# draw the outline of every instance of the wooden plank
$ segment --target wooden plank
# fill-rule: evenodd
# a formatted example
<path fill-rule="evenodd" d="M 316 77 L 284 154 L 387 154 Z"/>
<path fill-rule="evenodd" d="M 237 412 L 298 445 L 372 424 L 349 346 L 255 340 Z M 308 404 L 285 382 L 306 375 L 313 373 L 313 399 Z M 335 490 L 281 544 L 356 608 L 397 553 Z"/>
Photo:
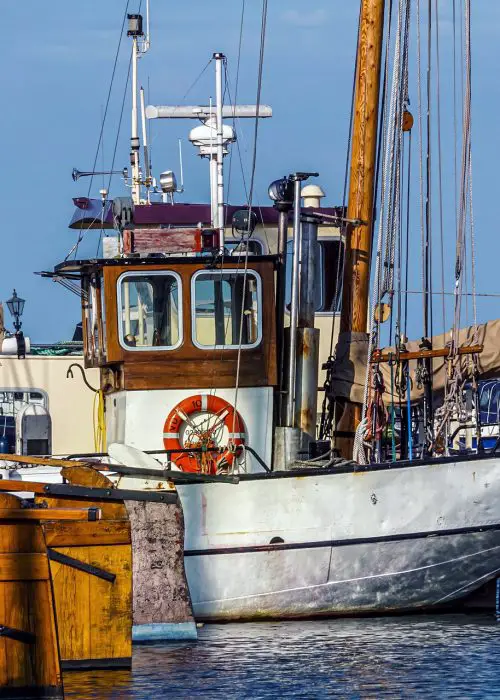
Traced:
<path fill-rule="evenodd" d="M 1 453 L 0 456 L 0 460 L 4 460 L 24 464 L 44 466 L 54 466 L 62 468 L 65 467 L 87 467 L 88 463 L 57 458 L 47 457 L 26 456 L 22 455 Z"/>
<path fill-rule="evenodd" d="M 425 349 L 414 351 L 397 353 L 396 351 L 384 352 L 379 350 L 375 350 L 372 355 L 372 363 L 385 362 L 399 360 L 410 360 L 430 358 L 446 357 L 450 356 L 450 348 Z M 472 346 L 463 346 L 458 349 L 458 356 L 473 354 L 480 354 L 483 350 L 484 345 L 474 345 Z"/>
<path fill-rule="evenodd" d="M 0 581 L 23 581 L 48 580 L 49 576 L 49 571 L 47 555 L 40 553 L 2 553 L 0 556 Z"/>
<path fill-rule="evenodd" d="M 130 524 L 128 520 L 119 521 L 101 520 L 97 522 L 66 522 L 57 521 L 44 523 L 44 530 L 47 546 L 52 547 L 98 545 L 131 544 Z"/>
<path fill-rule="evenodd" d="M 131 657 L 132 603 L 132 557 L 130 544 L 106 546 L 79 546 L 57 547 L 56 551 L 115 574 L 116 578 L 114 584 L 84 572 L 53 561 L 50 562 L 59 623 L 59 638 L 62 661 L 70 661 L 92 659 L 107 659 Z M 71 615 L 67 614 L 69 610 L 73 611 Z"/>
<path fill-rule="evenodd" d="M 88 521 L 91 514 L 95 514 L 97 520 L 101 519 L 101 512 L 99 508 L 58 508 L 44 509 L 40 508 L 26 509 L 12 509 L 0 508 L 0 521 L 7 521 L 12 520 L 21 521 L 32 520 L 30 521 L 63 520 Z"/>
<path fill-rule="evenodd" d="M 62 686 L 52 590 L 49 578 L 49 568 L 43 536 L 39 521 L 34 520 L 19 523 L 5 522 L 0 525 L 0 624 L 32 634 L 35 640 L 33 644 L 27 644 L 0 636 L 0 685 L 3 697 L 11 691 L 17 693 L 16 697 L 31 697 L 35 692 L 50 691 L 51 697 L 62 697 Z M 0 508 L 19 510 L 21 500 L 10 494 L 0 493 Z"/>
<path fill-rule="evenodd" d="M 94 488 L 113 488 L 113 484 L 109 478 L 92 467 L 86 466 L 76 467 L 65 467 L 62 471 L 62 475 L 70 484 Z M 99 501 L 95 500 L 101 510 L 103 519 L 120 520 L 128 520 L 128 516 L 126 507 L 122 501 L 118 502 Z M 62 497 L 55 499 L 46 499 L 50 506 L 49 501 L 53 501 L 52 505 L 58 505 L 63 506 L 68 504 L 68 500 Z M 78 501 L 72 499 L 72 503 L 77 504 L 88 505 L 88 501 Z"/>
<path fill-rule="evenodd" d="M 7 492 L 11 492 L 13 491 L 20 492 L 37 493 L 42 494 L 46 491 L 44 490 L 45 484 L 38 482 L 30 482 L 18 480 L 0 480 L 0 492 L 6 491 Z"/>
<path fill-rule="evenodd" d="M 123 365 L 123 387 L 128 390 L 166 389 L 183 388 L 189 389 L 230 388 L 235 386 L 237 357 L 225 355 L 233 351 L 218 351 L 224 353 L 224 357 L 219 356 L 169 359 L 168 363 L 163 362 L 159 359 L 151 359 L 148 363 L 129 360 Z M 245 351 L 243 369 L 240 375 L 240 387 L 261 387 L 273 385 L 273 378 L 269 375 L 265 358 L 262 352 Z"/>

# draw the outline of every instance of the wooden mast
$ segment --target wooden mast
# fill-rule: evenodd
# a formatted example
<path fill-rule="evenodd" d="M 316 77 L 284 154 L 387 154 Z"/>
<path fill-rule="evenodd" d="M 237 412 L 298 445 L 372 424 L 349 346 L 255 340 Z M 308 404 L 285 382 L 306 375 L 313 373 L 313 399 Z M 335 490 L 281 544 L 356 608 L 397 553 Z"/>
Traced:
<path fill-rule="evenodd" d="M 346 233 L 345 260 L 342 301 L 341 333 L 366 333 L 368 320 L 371 245 L 372 238 L 379 100 L 385 0 L 361 0 L 361 10 L 358 43 L 349 190 L 347 218 L 368 223 L 355 227 L 349 226 Z M 339 437 L 338 444 L 344 457 L 352 458 L 353 434 L 361 418 L 362 406 L 348 402 L 337 428 L 345 437 Z"/>

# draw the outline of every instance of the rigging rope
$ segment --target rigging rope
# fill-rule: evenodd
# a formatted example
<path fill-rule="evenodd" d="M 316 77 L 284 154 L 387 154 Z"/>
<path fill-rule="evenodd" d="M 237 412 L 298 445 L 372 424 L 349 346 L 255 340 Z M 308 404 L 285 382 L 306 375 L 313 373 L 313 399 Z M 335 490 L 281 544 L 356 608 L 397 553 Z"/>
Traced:
<path fill-rule="evenodd" d="M 93 173 L 96 168 L 99 152 L 103 138 L 105 124 L 107 116 L 115 75 L 123 37 L 124 33 L 124 29 L 127 17 L 130 0 L 127 0 L 125 8 L 116 51 L 113 66 L 108 92 L 106 103 L 103 116 L 96 150 L 92 170 Z M 93 175 L 91 175 L 89 179 L 89 184 L 87 196 L 89 198 L 93 182 Z"/>
<path fill-rule="evenodd" d="M 225 64 L 226 70 L 226 86 L 228 90 L 230 103 L 236 106 L 238 97 L 239 79 L 241 59 L 241 55 L 243 36 L 245 9 L 246 0 L 242 0 L 239 34 L 238 48 L 236 74 L 234 98 L 234 104 L 229 93 L 229 82 L 227 64 Z M 227 185 L 227 193 L 226 200 L 228 204 L 230 200 L 230 190 L 232 169 L 233 149 L 231 149 L 229 157 L 229 163 Z M 236 132 L 236 114 L 234 109 L 233 114 L 233 128 Z M 246 183 L 244 183 L 245 189 L 246 192 Z"/>
<path fill-rule="evenodd" d="M 248 230 L 248 238 L 250 235 L 252 204 L 254 190 L 257 154 L 259 115 L 260 110 L 265 43 L 267 22 L 268 0 L 263 0 L 262 4 L 261 21 L 261 29 L 257 84 L 256 107 L 256 112 L 252 161 L 249 195 Z M 236 369 L 234 408 L 232 432 L 234 434 L 238 399 L 240 373 L 244 323 L 245 315 L 245 303 L 247 284 L 248 261 L 249 251 L 247 246 L 245 252 L 244 272 L 242 290 L 242 296 L 240 317 L 239 334 Z M 233 461 L 232 469 L 235 462 Z"/>

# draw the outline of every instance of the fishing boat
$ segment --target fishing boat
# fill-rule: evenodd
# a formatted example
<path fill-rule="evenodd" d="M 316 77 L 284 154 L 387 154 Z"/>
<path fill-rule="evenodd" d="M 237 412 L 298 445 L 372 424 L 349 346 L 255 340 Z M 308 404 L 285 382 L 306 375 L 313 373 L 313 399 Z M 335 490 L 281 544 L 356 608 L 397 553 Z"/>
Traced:
<path fill-rule="evenodd" d="M 216 101 L 208 106 L 146 106 L 137 81 L 137 59 L 149 46 L 149 30 L 143 31 L 141 15 L 130 15 L 128 33 L 132 40 L 132 116 L 130 198 L 78 199 L 73 226 L 114 229 L 100 259 L 65 258 L 49 276 L 81 285 L 85 367 L 100 370 L 110 456 L 116 444 L 153 455 L 136 465 L 159 482 L 176 477 L 185 520 L 184 560 L 194 613 L 197 620 L 235 620 L 397 612 L 447 608 L 496 578 L 500 571 L 500 460 L 495 445 L 485 447 L 478 395 L 479 377 L 494 374 L 500 366 L 492 341 L 498 321 L 460 332 L 458 311 L 451 335 L 432 337 L 429 319 L 431 271 L 424 234 L 424 295 L 427 322 L 416 348 L 405 337 L 395 301 L 402 286 L 397 260 L 401 253 L 401 162 L 413 119 L 408 109 L 408 42 L 411 2 L 403 0 L 392 17 L 383 0 L 361 0 L 347 207 L 320 207 L 321 189 L 304 183 L 318 174 L 297 171 L 271 185 L 272 207 L 247 207 L 229 208 L 224 201 L 224 156 L 236 134 L 225 120 L 269 118 L 272 110 L 257 100 L 256 106 L 223 104 L 225 55 L 215 52 Z M 178 187 L 172 171 L 162 173 L 158 202 L 148 154 L 146 119 L 195 118 L 201 122 L 189 136 L 210 164 L 211 206 L 173 204 Z M 464 128 L 462 218 L 459 223 L 456 306 L 460 302 L 470 157 L 470 129 Z M 394 344 L 382 347 L 383 321 L 395 318 Z M 342 289 L 340 336 L 337 343 L 334 319 Z M 470 71 L 466 77 L 465 124 L 469 116 Z M 465 1 L 465 38 L 470 38 L 469 1 Z M 140 167 L 139 113 L 142 118 L 143 163 Z M 373 301 L 369 297 L 373 237 Z M 383 173 L 383 187 L 376 187 L 378 169 Z M 389 79 L 389 57 L 393 62 L 393 78 Z M 472 429 L 476 444 L 465 437 Z"/>

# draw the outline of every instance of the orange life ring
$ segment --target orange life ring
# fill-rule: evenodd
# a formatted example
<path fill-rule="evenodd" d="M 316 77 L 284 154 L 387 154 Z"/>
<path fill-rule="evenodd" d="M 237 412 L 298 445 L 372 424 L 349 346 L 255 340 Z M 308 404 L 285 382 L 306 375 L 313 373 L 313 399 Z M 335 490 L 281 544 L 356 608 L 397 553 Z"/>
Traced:
<path fill-rule="evenodd" d="M 165 450 L 180 451 L 177 455 L 172 453 L 172 459 L 179 468 L 187 472 L 198 472 L 203 471 L 203 454 L 189 452 L 189 446 L 181 445 L 180 432 L 182 424 L 188 421 L 190 415 L 200 412 L 212 413 L 220 417 L 219 421 L 209 430 L 204 431 L 199 437 L 200 447 L 205 443 L 207 455 L 219 454 L 216 459 L 210 459 L 206 472 L 216 474 L 223 463 L 231 467 L 236 455 L 236 447 L 244 445 L 245 439 L 244 424 L 240 415 L 230 403 L 218 396 L 203 394 L 189 397 L 178 403 L 170 412 L 165 422 L 163 436 Z M 226 448 L 221 451 L 210 437 L 211 432 L 222 422 L 229 434 L 229 442 Z"/>

